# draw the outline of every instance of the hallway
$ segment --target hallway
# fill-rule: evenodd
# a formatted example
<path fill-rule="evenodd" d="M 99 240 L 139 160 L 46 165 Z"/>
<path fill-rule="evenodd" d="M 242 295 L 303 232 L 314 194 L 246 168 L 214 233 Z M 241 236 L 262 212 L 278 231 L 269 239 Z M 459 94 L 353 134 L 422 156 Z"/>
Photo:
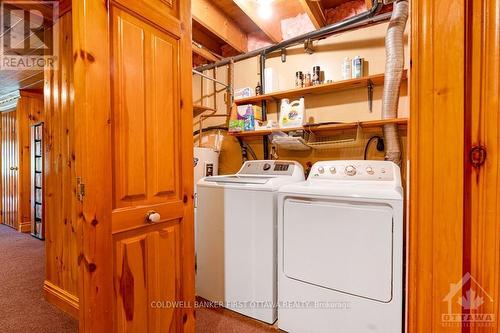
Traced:
<path fill-rule="evenodd" d="M 44 279 L 44 242 L 38 240 L 27 234 L 22 234 L 4 225 L 0 225 L 0 331 L 4 333 L 45 332 L 76 332 L 78 328 L 78 323 L 68 315 L 61 311 L 44 300 L 42 293 L 42 287 Z"/>

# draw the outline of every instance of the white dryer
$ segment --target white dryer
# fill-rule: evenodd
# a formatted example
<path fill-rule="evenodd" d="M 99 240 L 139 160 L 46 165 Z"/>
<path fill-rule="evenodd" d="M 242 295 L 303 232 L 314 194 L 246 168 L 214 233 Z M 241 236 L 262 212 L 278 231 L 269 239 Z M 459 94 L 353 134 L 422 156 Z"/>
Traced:
<path fill-rule="evenodd" d="M 279 294 L 278 325 L 280 329 L 294 333 L 401 333 L 403 329 L 403 194 L 399 167 L 391 162 L 381 161 L 330 161 L 315 163 L 306 182 L 283 186 L 279 191 L 278 206 L 278 218 Z"/>
<path fill-rule="evenodd" d="M 197 208 L 197 259 L 196 288 L 197 295 L 214 302 L 222 303 L 227 308 L 256 319 L 272 324 L 277 318 L 277 191 L 283 185 L 305 180 L 302 166 L 296 162 L 288 161 L 247 161 L 236 175 L 208 177 L 198 181 Z"/>

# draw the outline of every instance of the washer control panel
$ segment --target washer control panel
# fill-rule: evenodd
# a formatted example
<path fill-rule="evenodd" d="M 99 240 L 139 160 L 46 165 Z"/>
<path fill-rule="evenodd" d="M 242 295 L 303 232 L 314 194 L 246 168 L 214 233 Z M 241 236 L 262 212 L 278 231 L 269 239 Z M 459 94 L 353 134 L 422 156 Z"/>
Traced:
<path fill-rule="evenodd" d="M 240 175 L 265 175 L 274 176 L 293 175 L 296 168 L 301 167 L 296 162 L 290 161 L 268 160 L 264 160 L 260 161 L 248 161 L 244 163 L 244 164 L 238 173 Z"/>
<path fill-rule="evenodd" d="M 352 160 L 354 161 L 324 161 L 315 163 L 312 168 L 308 179 L 324 179 L 347 180 L 366 180 L 389 181 L 394 181 L 395 173 L 399 171 L 399 167 L 393 163 L 388 161 Z"/>

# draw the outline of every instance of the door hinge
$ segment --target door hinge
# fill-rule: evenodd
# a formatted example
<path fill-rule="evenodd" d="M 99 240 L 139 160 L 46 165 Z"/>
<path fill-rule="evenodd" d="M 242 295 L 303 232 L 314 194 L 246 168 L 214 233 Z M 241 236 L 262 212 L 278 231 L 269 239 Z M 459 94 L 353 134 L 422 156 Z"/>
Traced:
<path fill-rule="evenodd" d="M 482 166 L 485 162 L 487 157 L 487 151 L 485 147 L 483 146 L 474 146 L 470 151 L 470 161 L 472 165 L 474 168 L 478 168 Z"/>
<path fill-rule="evenodd" d="M 83 199 L 85 195 L 85 185 L 82 181 L 81 177 L 77 177 L 76 179 L 77 185 L 76 189 L 77 197 L 80 202 L 83 202 Z"/>

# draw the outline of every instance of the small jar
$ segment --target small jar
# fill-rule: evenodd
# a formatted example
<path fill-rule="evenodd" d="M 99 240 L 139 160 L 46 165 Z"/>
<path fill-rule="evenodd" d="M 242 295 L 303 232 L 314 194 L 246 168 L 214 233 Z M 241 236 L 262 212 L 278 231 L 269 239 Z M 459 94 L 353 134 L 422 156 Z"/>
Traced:
<path fill-rule="evenodd" d="M 302 71 L 298 71 L 297 73 L 296 71 L 296 77 L 295 86 L 298 87 L 303 87 L 304 85 L 304 79 Z"/>
<path fill-rule="evenodd" d="M 308 72 L 305 76 L 304 81 L 304 86 L 307 87 L 311 86 L 312 84 L 311 74 L 309 73 Z"/>
<path fill-rule="evenodd" d="M 315 85 L 319 85 L 320 83 L 321 77 L 321 73 L 320 66 L 315 66 L 313 67 L 312 84 Z"/>

